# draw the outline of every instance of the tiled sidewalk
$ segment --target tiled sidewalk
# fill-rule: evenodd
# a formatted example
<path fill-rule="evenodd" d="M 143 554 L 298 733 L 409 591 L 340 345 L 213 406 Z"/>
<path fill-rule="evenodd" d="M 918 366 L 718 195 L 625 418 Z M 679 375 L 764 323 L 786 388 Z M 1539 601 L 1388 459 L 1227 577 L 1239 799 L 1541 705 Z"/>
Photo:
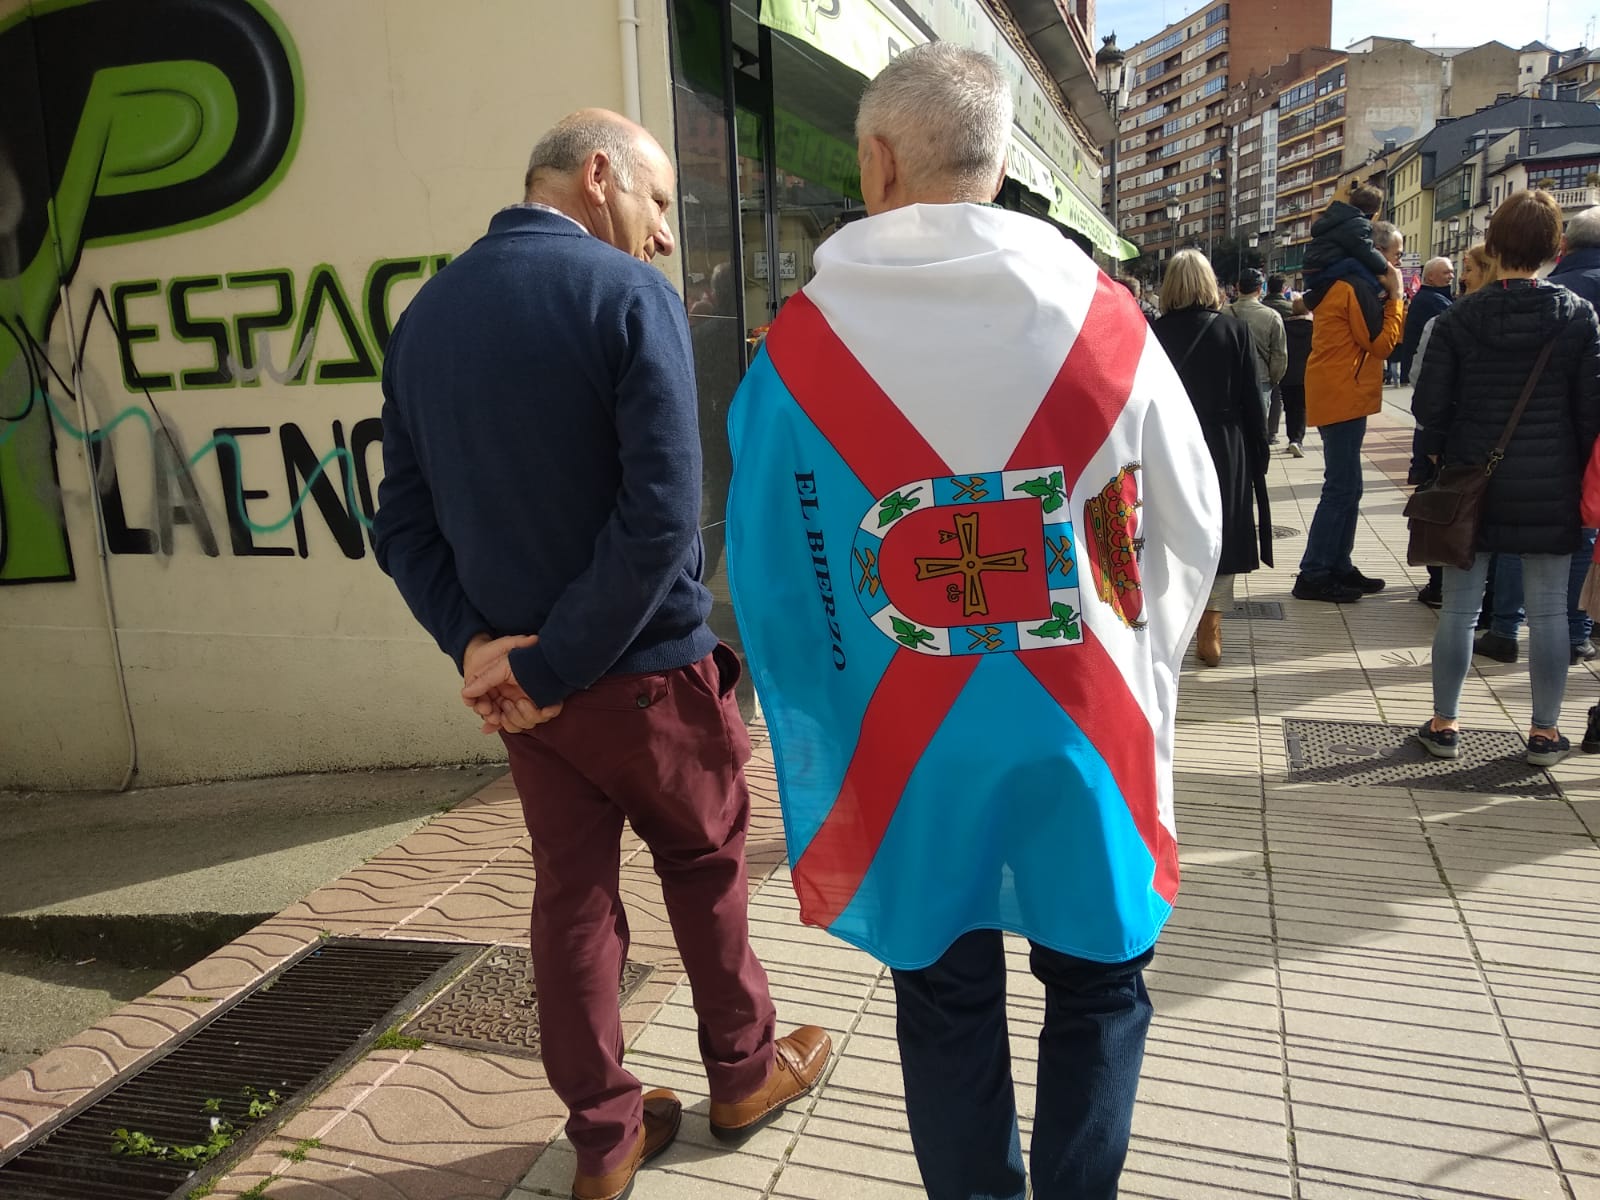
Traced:
<path fill-rule="evenodd" d="M 1132 1198 L 1275 1197 L 1354 1200 L 1600 1200 L 1600 759 L 1575 758 L 1555 770 L 1566 800 L 1288 781 L 1284 718 L 1417 724 L 1429 711 L 1429 645 L 1435 617 L 1412 599 L 1423 572 L 1404 567 L 1403 480 L 1409 433 L 1377 420 L 1369 438 L 1368 490 L 1356 559 L 1391 582 L 1386 593 L 1345 608 L 1297 603 L 1287 597 L 1323 465 L 1314 435 L 1305 460 L 1278 459 L 1271 482 L 1275 522 L 1296 532 L 1277 542 L 1279 566 L 1247 577 L 1250 598 L 1282 602 L 1286 620 L 1225 621 L 1224 666 L 1186 669 L 1178 753 L 1178 813 L 1185 885 L 1149 980 L 1157 1007 L 1123 1194 Z M 736 1152 L 710 1139 L 691 1011 L 646 850 L 632 841 L 624 854 L 635 957 L 656 971 L 627 1008 L 630 1067 L 649 1084 L 677 1087 L 689 1108 L 678 1143 L 638 1179 L 635 1199 L 771 1197 L 907 1200 L 920 1194 L 899 1092 L 892 983 L 876 961 L 798 922 L 783 857 L 769 758 L 757 757 L 751 850 L 754 933 L 786 1024 L 816 1022 L 833 1031 L 838 1056 L 820 1090 Z M 525 944 L 531 868 L 514 792 L 504 780 L 0 1085 L 0 1145 L 15 1143 L 324 933 Z M 231 1198 L 263 1183 L 272 1200 L 501 1200 L 566 1195 L 573 1163 L 539 1065 L 524 1059 L 432 1046 L 369 1053 L 222 1180 L 213 1195 Z M 1467 727 L 1522 732 L 1529 708 L 1525 667 L 1490 664 L 1469 678 L 1462 711 Z M 1026 1139 L 1042 998 L 1017 947 L 1012 956 L 1013 1049 Z M 1576 737 L 1600 680 L 1587 666 L 1571 673 L 1565 725 Z M 299 1163 L 282 1156 L 302 1138 L 321 1142 Z"/>

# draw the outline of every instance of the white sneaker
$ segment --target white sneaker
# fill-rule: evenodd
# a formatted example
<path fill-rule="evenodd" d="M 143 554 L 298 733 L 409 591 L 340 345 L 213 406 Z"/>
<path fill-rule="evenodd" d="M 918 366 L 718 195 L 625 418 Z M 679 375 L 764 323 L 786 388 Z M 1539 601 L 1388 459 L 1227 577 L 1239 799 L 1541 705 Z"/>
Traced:
<path fill-rule="evenodd" d="M 1290 456 L 1297 458 L 1304 458 L 1304 452 L 1299 442 L 1290 442 L 1287 447 L 1287 451 Z"/>

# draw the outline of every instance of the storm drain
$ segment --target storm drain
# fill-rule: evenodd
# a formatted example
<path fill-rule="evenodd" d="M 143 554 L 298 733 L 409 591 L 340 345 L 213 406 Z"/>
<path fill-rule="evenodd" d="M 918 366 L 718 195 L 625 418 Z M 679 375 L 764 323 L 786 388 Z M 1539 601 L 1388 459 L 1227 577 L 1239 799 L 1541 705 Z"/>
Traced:
<path fill-rule="evenodd" d="M 1523 739 L 1509 732 L 1462 729 L 1460 739 L 1461 757 L 1453 761 L 1434 758 L 1416 742 L 1412 726 L 1289 719 L 1284 724 L 1290 781 L 1333 783 L 1359 787 L 1399 787 L 1421 790 L 1478 793 L 1537 799 L 1560 799 L 1563 794 L 1547 771 L 1526 764 Z"/>
<path fill-rule="evenodd" d="M 470 1048 L 486 1048 L 523 1057 L 538 1058 L 541 1053 L 539 1009 L 529 950 L 519 947 L 500 946 L 495 948 L 405 1028 L 404 1032 L 434 1042 Z M 652 968 L 629 960 L 625 964 L 619 991 L 619 1003 L 625 1003 L 650 976 Z"/>
<path fill-rule="evenodd" d="M 1286 526 L 1274 525 L 1271 530 L 1273 539 L 1280 540 L 1298 536 L 1300 532 L 1298 529 Z"/>
<path fill-rule="evenodd" d="M 360 1052 L 397 1017 L 484 949 L 478 945 L 341 939 L 321 943 L 218 1014 L 201 1023 L 158 1060 L 114 1084 L 110 1092 L 0 1166 L 0 1195 L 9 1200 L 162 1200 L 193 1181 L 197 1163 L 178 1157 L 207 1142 L 216 1122 L 231 1125 L 238 1135 L 229 1147 L 201 1168 L 212 1174 L 236 1158 L 265 1131 L 277 1125 L 296 1100 Z M 133 1153 L 113 1153 L 119 1143 Z"/>
<path fill-rule="evenodd" d="M 1222 615 L 1226 618 L 1281 621 L 1285 619 L 1282 603 L 1274 601 L 1244 601 L 1235 603 L 1234 607 Z"/>

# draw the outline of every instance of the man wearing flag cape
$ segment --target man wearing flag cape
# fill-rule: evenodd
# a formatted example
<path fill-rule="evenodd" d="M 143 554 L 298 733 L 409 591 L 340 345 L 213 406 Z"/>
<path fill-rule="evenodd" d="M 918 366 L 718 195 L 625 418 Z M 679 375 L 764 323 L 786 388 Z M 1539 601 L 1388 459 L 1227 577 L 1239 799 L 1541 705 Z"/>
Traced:
<path fill-rule="evenodd" d="M 841 230 L 815 252 L 815 279 L 784 306 L 729 413 L 735 465 L 727 518 L 733 598 L 776 752 L 790 860 L 803 919 L 866 949 L 893 968 L 911 1138 L 930 1197 L 1023 1197 L 1025 1186 L 1008 1050 L 1002 930 L 1027 936 L 1046 995 L 1031 1162 L 1034 1195 L 1044 1200 L 1116 1196 L 1151 1009 L 1141 976 L 1179 886 L 1171 796 L 1178 664 L 1200 617 L 1220 552 L 1219 486 L 1191 403 L 1133 300 L 1046 222 L 987 206 L 999 189 L 1013 109 L 1007 82 L 994 60 L 943 41 L 901 53 L 865 90 L 856 124 L 867 218 Z"/>

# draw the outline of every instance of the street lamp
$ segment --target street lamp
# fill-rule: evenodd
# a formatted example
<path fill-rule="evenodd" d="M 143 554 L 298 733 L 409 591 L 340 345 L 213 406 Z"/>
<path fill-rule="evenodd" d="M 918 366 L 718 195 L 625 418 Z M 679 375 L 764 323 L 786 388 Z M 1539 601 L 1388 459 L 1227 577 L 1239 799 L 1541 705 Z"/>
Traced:
<path fill-rule="evenodd" d="M 1171 236 L 1172 244 L 1166 257 L 1169 262 L 1178 249 L 1178 221 L 1183 212 L 1183 205 L 1174 200 L 1168 202 L 1165 206 L 1165 213 L 1171 227 Z"/>
<path fill-rule="evenodd" d="M 1111 116 L 1113 128 L 1113 136 L 1110 147 L 1110 215 L 1114 229 L 1119 229 L 1119 200 L 1117 188 L 1117 160 L 1120 137 L 1120 112 L 1126 99 L 1125 54 L 1116 44 L 1115 32 L 1104 38 L 1102 47 L 1096 56 L 1096 64 L 1099 90 Z"/>
<path fill-rule="evenodd" d="M 1476 232 L 1471 214 L 1469 214 L 1466 229 L 1465 242 L 1461 241 L 1459 237 L 1462 229 L 1462 223 L 1459 217 L 1451 217 L 1446 225 L 1450 235 L 1450 252 L 1454 256 L 1457 251 L 1471 246 Z M 1461 263 L 1458 258 L 1455 263 L 1457 273 L 1460 273 Z"/>
<path fill-rule="evenodd" d="M 1212 256 L 1214 231 L 1213 225 L 1214 209 L 1214 197 L 1207 200 L 1206 218 L 1207 238 L 1207 257 L 1209 262 Z M 1208 173 L 1208 178 L 1214 183 L 1219 186 L 1223 184 L 1225 178 L 1223 170 L 1219 167 L 1211 169 Z"/>

